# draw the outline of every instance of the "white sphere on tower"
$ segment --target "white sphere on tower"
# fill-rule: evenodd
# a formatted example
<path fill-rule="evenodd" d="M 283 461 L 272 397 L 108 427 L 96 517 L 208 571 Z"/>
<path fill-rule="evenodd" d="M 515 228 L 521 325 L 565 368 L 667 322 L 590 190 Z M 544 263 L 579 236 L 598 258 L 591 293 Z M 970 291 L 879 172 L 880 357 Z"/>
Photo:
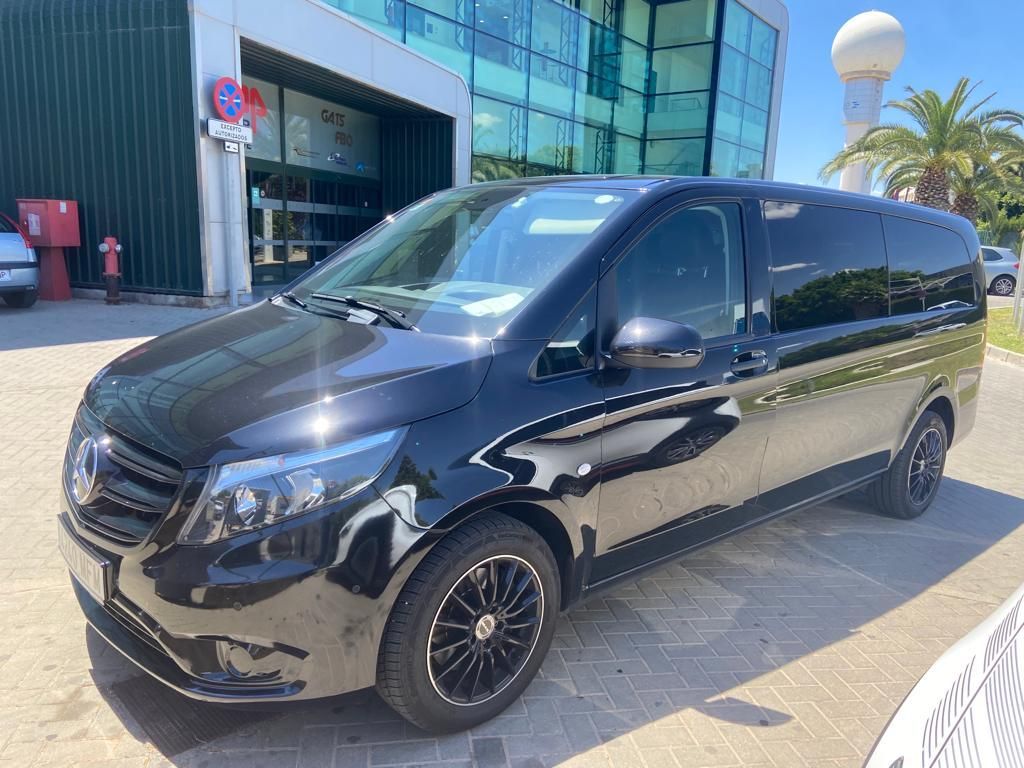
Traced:
<path fill-rule="evenodd" d="M 832 46 L 832 62 L 845 87 L 844 110 L 847 146 L 855 142 L 875 126 L 879 124 L 884 84 L 902 61 L 905 51 L 905 33 L 899 21 L 889 14 L 874 10 L 857 15 L 846 22 L 837 33 Z M 870 177 L 863 163 L 844 168 L 839 186 L 844 190 L 870 193 Z"/>
<path fill-rule="evenodd" d="M 837 72 L 844 81 L 854 76 L 867 76 L 888 80 L 902 61 L 905 51 L 905 32 L 899 21 L 889 14 L 878 11 L 868 11 L 851 18 L 839 30 L 832 44 L 832 61 Z"/>

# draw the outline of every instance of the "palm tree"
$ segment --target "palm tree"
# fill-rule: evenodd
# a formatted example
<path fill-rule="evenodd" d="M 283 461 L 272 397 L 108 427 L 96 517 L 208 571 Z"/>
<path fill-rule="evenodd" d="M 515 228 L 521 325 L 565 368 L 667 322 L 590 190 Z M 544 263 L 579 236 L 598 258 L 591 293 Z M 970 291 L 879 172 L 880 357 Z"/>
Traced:
<path fill-rule="evenodd" d="M 975 223 L 983 211 L 990 222 L 997 214 L 999 198 L 1003 192 L 1024 192 L 1024 181 L 1019 174 L 1020 163 L 1024 161 L 1024 139 L 1014 128 L 995 123 L 984 123 L 979 126 L 980 143 L 978 155 L 971 158 L 965 167 L 954 168 L 951 177 L 951 189 L 953 196 L 952 211 Z"/>
<path fill-rule="evenodd" d="M 914 125 L 884 124 L 871 129 L 861 138 L 838 153 L 820 172 L 824 181 L 850 164 L 865 163 L 869 170 L 886 178 L 888 190 L 915 186 L 917 203 L 943 210 L 950 209 L 950 190 L 954 173 L 970 176 L 972 163 L 982 166 L 992 159 L 992 151 L 987 154 L 982 130 L 988 126 L 1009 130 L 1014 126 L 1024 125 L 1024 114 L 1010 110 L 981 110 L 995 94 L 968 104 L 977 86 L 962 77 L 949 99 L 944 100 L 933 90 L 918 91 L 908 87 L 909 97 L 886 105 L 909 116 Z"/>

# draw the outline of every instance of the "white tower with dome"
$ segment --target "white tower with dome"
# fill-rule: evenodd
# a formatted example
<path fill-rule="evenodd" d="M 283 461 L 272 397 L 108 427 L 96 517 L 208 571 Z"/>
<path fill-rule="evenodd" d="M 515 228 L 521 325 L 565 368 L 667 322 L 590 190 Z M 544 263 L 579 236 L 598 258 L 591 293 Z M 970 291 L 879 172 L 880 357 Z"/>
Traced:
<path fill-rule="evenodd" d="M 847 146 L 859 139 L 871 128 L 879 124 L 884 84 L 903 60 L 905 49 L 905 33 L 899 21 L 888 13 L 872 10 L 853 17 L 840 28 L 833 42 L 831 54 L 834 67 L 845 84 L 844 111 Z M 870 194 L 870 180 L 865 164 L 857 164 L 842 170 L 840 189 Z"/>

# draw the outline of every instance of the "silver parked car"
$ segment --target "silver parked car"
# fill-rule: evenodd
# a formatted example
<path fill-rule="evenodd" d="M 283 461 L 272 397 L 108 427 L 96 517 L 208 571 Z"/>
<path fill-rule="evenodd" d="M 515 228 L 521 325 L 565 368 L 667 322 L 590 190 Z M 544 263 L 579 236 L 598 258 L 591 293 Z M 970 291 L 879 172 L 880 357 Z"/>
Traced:
<path fill-rule="evenodd" d="M 37 298 L 39 282 L 39 267 L 37 257 L 28 236 L 12 219 L 0 212 L 0 296 L 10 307 L 27 308 L 34 304 Z"/>
<path fill-rule="evenodd" d="M 982 250 L 984 265 L 989 293 L 1001 296 L 1007 296 L 1012 295 L 1015 289 L 1019 258 L 1012 249 L 996 247 L 984 246 Z"/>

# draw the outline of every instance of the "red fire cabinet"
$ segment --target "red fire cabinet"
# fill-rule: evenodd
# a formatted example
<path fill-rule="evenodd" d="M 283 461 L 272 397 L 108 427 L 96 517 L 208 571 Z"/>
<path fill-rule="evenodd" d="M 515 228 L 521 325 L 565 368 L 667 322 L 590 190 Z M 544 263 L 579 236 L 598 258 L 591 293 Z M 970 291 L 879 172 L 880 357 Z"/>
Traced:
<path fill-rule="evenodd" d="M 80 246 L 80 231 L 77 202 L 72 200 L 18 199 L 18 219 L 37 252 L 40 263 L 40 278 L 39 297 L 45 300 L 69 300 L 71 295 L 63 248 Z"/>

